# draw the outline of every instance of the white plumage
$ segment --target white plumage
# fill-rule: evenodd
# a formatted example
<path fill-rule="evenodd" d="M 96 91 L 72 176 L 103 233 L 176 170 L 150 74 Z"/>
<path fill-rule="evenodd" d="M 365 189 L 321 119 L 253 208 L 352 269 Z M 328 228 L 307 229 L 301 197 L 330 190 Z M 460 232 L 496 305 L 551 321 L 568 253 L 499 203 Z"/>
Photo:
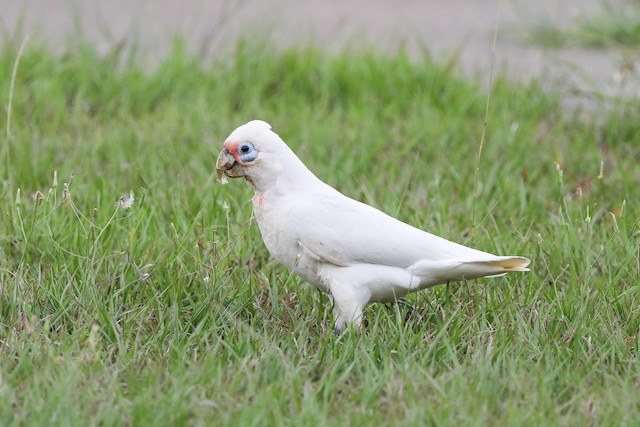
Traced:
<path fill-rule="evenodd" d="M 500 275 L 513 271 L 528 271 L 529 259 L 518 256 L 498 256 L 463 246 L 423 231 L 393 218 L 374 208 L 345 196 L 320 180 L 308 169 L 266 122 L 254 120 L 236 129 L 227 139 L 217 161 L 217 176 L 243 177 L 254 186 L 253 211 L 266 247 L 274 258 L 317 288 L 332 295 L 335 307 L 335 324 L 338 331 L 348 322 L 360 323 L 363 309 L 368 302 L 389 302 L 402 298 L 408 293 L 450 281 Z"/>

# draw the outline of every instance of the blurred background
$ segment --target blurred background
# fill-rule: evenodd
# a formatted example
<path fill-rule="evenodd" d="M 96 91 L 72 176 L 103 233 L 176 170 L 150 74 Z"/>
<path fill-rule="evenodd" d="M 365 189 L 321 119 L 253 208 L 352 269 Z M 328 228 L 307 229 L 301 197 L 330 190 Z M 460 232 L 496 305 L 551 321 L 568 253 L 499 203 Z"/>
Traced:
<path fill-rule="evenodd" d="M 5 37 L 22 38 L 26 35 L 46 39 L 52 48 L 62 49 L 81 38 L 95 45 L 98 51 L 106 53 L 114 49 L 135 50 L 135 57 L 153 64 L 167 53 L 174 38 L 182 39 L 190 51 L 205 56 L 214 56 L 233 48 L 239 39 L 267 39 L 279 46 L 313 44 L 332 51 L 375 46 L 377 50 L 392 51 L 402 47 L 412 55 L 422 55 L 426 51 L 442 61 L 456 60 L 464 72 L 487 75 L 492 63 L 515 79 L 542 78 L 549 81 L 560 81 L 573 100 L 576 94 L 622 96 L 638 92 L 627 83 L 635 68 L 635 58 L 624 52 L 626 47 L 637 42 L 639 9 L 636 0 L 453 0 L 449 1 L 429 0 L 364 0 L 309 2 L 286 0 L 190 0 L 178 2 L 171 0 L 0 0 L 0 24 Z M 498 29 L 495 59 L 492 53 L 496 25 Z"/>

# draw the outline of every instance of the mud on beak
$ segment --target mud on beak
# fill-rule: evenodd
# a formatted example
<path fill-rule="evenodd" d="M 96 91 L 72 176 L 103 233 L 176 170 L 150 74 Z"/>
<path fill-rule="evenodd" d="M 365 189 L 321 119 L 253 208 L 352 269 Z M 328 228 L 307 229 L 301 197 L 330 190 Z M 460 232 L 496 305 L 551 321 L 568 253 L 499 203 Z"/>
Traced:
<path fill-rule="evenodd" d="M 227 150 L 228 149 L 223 149 L 220 153 L 217 160 L 216 169 L 217 177 L 219 180 L 225 175 L 232 178 L 244 176 L 244 169 L 236 160 Z"/>

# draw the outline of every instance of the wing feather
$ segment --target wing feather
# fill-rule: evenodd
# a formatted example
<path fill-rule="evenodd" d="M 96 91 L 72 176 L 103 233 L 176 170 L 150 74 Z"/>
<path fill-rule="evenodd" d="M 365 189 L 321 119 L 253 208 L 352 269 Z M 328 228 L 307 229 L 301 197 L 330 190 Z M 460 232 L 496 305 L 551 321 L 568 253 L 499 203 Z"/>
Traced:
<path fill-rule="evenodd" d="M 463 246 L 418 229 L 400 221 L 370 206 L 347 197 L 336 191 L 334 192 L 309 195 L 295 197 L 287 208 L 287 221 L 292 228 L 299 230 L 298 240 L 301 246 L 318 257 L 337 265 L 351 265 L 359 263 L 377 264 L 405 268 L 423 260 L 438 261 L 451 258 L 459 258 L 473 260 L 489 260 L 496 256 L 491 254 Z"/>

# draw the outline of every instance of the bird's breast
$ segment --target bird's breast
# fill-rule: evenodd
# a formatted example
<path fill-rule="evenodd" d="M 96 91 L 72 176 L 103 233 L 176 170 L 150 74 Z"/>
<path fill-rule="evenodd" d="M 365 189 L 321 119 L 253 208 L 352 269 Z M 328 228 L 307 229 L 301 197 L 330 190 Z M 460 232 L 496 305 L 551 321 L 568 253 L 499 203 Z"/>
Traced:
<path fill-rule="evenodd" d="M 254 217 L 257 223 L 264 243 L 272 257 L 305 280 L 325 292 L 328 291 L 318 275 L 318 261 L 308 254 L 300 244 L 298 236 L 287 223 L 287 216 L 273 206 L 268 205 L 263 196 L 256 194 L 253 199 L 254 207 Z"/>
<path fill-rule="evenodd" d="M 263 195 L 257 192 L 253 199 L 253 206 L 254 216 L 265 244 L 270 253 L 276 260 L 290 268 L 294 265 L 297 249 L 297 239 L 289 227 L 286 227 L 285 218 L 279 211 L 272 206 L 268 205 Z"/>

